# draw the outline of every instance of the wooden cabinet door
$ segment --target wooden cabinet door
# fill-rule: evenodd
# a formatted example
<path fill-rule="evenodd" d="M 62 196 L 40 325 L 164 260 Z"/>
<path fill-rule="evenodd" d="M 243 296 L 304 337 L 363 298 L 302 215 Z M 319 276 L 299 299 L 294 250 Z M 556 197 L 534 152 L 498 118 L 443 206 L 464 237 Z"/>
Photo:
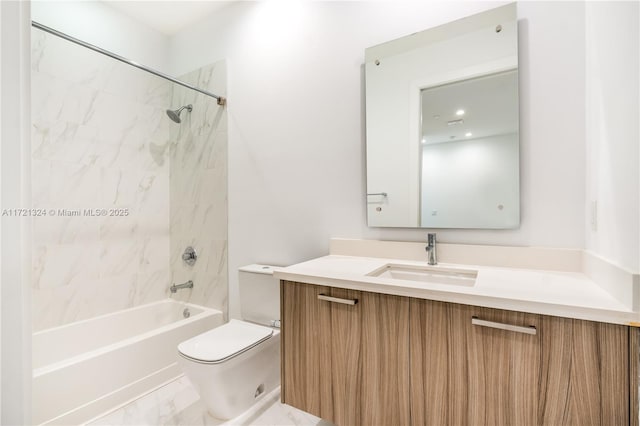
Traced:
<path fill-rule="evenodd" d="M 630 328 L 626 326 L 573 319 L 544 316 L 541 329 L 542 349 L 542 363 L 539 402 L 540 424 L 557 426 L 572 425 L 580 426 L 593 425 L 628 425 L 630 421 L 630 395 L 629 340 Z M 637 388 L 637 381 L 634 377 L 633 382 Z"/>
<path fill-rule="evenodd" d="M 360 404 L 362 396 L 360 392 L 362 352 L 361 342 L 362 334 L 362 304 L 360 292 L 351 290 L 332 288 L 325 295 L 336 299 L 334 301 L 320 300 L 316 302 L 330 310 L 330 322 L 329 326 L 330 340 L 330 351 L 326 355 L 329 362 L 328 369 L 322 372 L 330 379 L 330 390 L 332 411 L 326 410 L 321 417 L 338 425 L 352 425 L 359 424 Z M 353 305 L 340 302 L 341 301 L 355 301 Z"/>
<path fill-rule="evenodd" d="M 566 426 L 599 425 L 629 425 L 629 328 L 624 326 L 431 301 L 412 299 L 410 311 L 411 381 L 411 412 L 413 425 L 533 425 Z M 517 327 L 515 331 L 496 328 L 503 325 Z M 537 334 L 526 334 L 533 325 Z"/>
<path fill-rule="evenodd" d="M 540 323 L 541 319 L 539 315 L 477 307 L 457 305 L 454 309 L 459 316 L 460 325 L 468 330 L 467 358 L 468 366 L 468 405 L 469 424 L 486 425 L 506 425 L 532 426 L 538 424 L 538 388 L 540 369 L 541 340 L 539 334 Z"/>
<path fill-rule="evenodd" d="M 405 425 L 409 423 L 409 376 L 408 359 L 409 299 L 400 297 L 290 282 L 282 282 L 282 401 L 339 425 Z M 341 303 L 355 300 L 354 304 Z"/>
<path fill-rule="evenodd" d="M 360 395 L 361 395 L 360 417 L 356 424 L 367 425 L 394 426 L 394 425 L 405 426 L 410 424 L 409 325 L 409 298 L 375 293 L 362 292 L 361 317 L 362 323 L 361 350 L 362 362 Z"/>
<path fill-rule="evenodd" d="M 528 331 L 530 325 L 538 325 L 539 316 L 434 301 L 411 299 L 411 403 L 412 425 L 537 425 L 537 382 L 539 371 L 540 338 L 535 335 L 495 328 L 503 324 L 525 328 L 515 330 Z M 471 324 L 474 317 L 484 326 Z"/>
<path fill-rule="evenodd" d="M 329 304 L 318 303 L 317 295 L 329 292 L 329 287 L 316 286 L 282 281 L 281 289 L 281 399 L 285 403 L 322 418 L 332 414 L 331 377 L 327 375 L 331 370 L 331 317 Z"/>

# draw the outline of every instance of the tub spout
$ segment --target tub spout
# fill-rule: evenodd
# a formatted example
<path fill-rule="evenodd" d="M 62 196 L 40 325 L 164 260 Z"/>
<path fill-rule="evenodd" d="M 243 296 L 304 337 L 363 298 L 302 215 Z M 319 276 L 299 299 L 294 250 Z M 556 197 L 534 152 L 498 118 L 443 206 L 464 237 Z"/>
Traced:
<path fill-rule="evenodd" d="M 170 288 L 171 293 L 175 293 L 178 291 L 177 290 L 185 288 L 193 288 L 194 284 L 192 280 L 190 280 L 185 283 L 176 285 L 175 282 Z"/>

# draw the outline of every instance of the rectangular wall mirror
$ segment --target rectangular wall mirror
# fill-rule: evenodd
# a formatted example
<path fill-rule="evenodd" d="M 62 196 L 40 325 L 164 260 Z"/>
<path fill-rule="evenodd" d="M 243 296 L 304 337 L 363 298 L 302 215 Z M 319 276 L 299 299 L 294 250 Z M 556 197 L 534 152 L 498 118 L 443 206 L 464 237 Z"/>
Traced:
<path fill-rule="evenodd" d="M 365 50 L 367 155 L 367 197 L 368 225 L 374 227 L 499 229 L 518 228 L 520 219 L 519 176 L 518 84 L 517 17 L 515 4 L 511 4 L 370 48 Z"/>

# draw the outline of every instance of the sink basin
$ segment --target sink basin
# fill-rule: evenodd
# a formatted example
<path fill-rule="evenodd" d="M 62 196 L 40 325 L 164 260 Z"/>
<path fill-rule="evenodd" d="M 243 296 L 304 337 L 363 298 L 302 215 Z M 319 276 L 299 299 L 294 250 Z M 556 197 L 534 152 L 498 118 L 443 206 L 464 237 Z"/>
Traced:
<path fill-rule="evenodd" d="M 366 275 L 371 276 L 395 279 L 418 282 L 423 282 L 435 284 L 440 284 L 466 286 L 471 286 L 475 285 L 477 274 L 477 270 L 440 267 L 410 265 L 388 264 Z"/>

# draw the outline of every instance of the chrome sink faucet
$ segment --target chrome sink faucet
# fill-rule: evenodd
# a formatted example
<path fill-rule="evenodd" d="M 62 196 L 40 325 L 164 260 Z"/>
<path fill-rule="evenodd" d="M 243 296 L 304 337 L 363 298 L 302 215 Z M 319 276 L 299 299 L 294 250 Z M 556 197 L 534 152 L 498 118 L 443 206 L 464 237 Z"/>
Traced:
<path fill-rule="evenodd" d="M 428 254 L 428 265 L 437 265 L 436 242 L 436 233 L 428 233 L 427 238 L 427 245 L 425 248 Z"/>
<path fill-rule="evenodd" d="M 190 280 L 182 284 L 177 285 L 174 283 L 170 288 L 171 293 L 176 293 L 178 289 L 189 288 L 193 288 L 194 284 L 192 280 Z"/>

